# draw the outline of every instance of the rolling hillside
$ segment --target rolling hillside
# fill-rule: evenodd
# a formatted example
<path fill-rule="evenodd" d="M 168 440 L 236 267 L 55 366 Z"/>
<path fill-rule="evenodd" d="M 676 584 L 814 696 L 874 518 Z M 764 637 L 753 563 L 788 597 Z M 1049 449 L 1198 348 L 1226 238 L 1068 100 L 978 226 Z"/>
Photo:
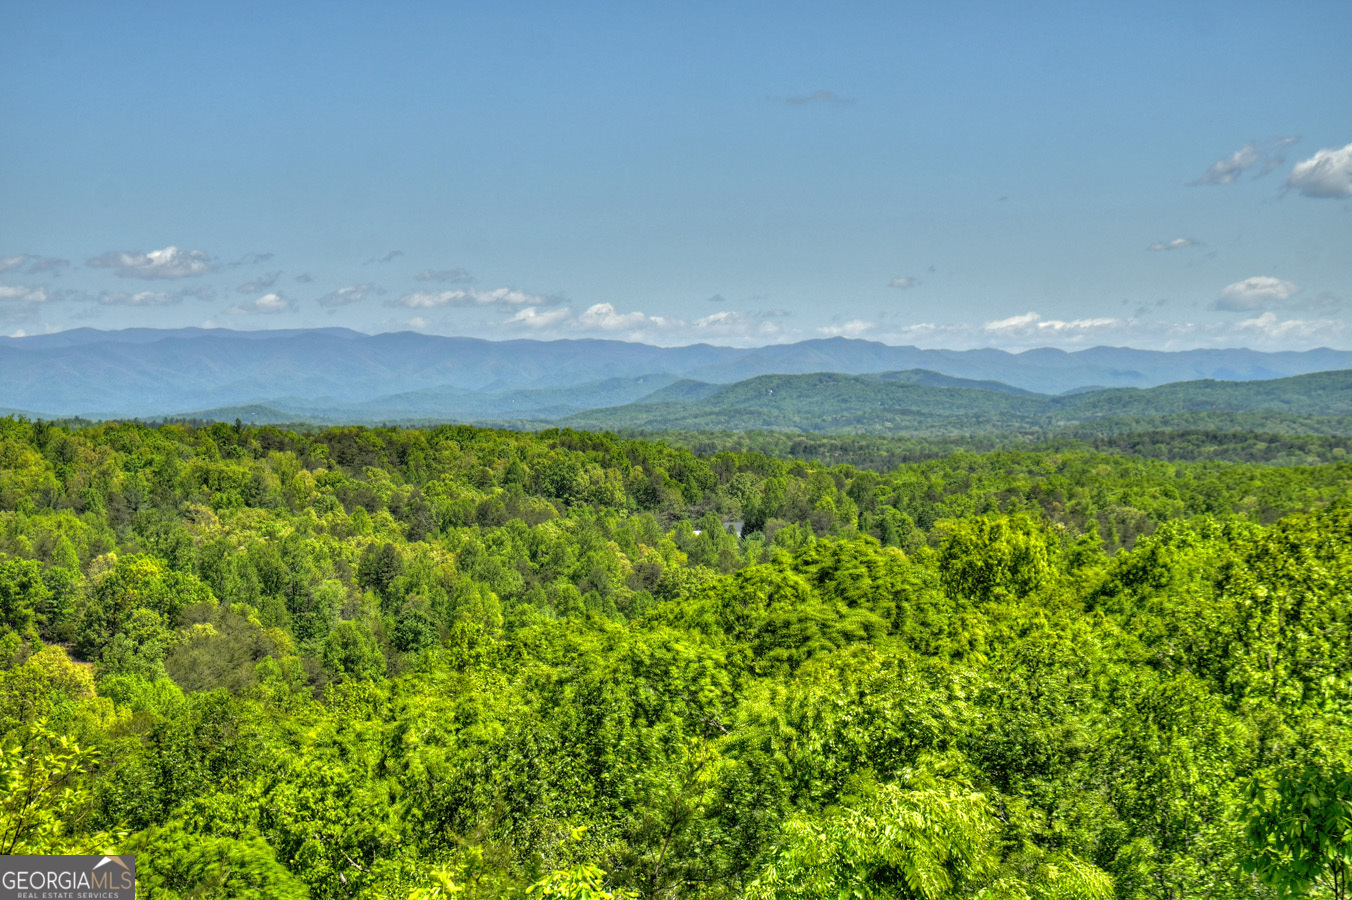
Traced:
<path fill-rule="evenodd" d="M 1181 421 L 1229 415 L 1339 418 L 1352 416 L 1352 369 L 1258 382 L 1191 381 L 1146 389 L 1104 389 L 1059 396 L 1036 395 L 1007 388 L 975 388 L 955 379 L 949 388 L 914 382 L 926 379 L 911 372 L 865 376 L 830 374 L 760 376 L 704 393 L 685 383 L 680 389 L 688 399 L 678 400 L 671 387 L 632 404 L 574 414 L 560 423 L 582 429 L 629 429 L 790 430 L 812 432 L 967 434 L 1026 429 L 1059 429 L 1110 419 L 1137 426 L 1169 417 Z"/>

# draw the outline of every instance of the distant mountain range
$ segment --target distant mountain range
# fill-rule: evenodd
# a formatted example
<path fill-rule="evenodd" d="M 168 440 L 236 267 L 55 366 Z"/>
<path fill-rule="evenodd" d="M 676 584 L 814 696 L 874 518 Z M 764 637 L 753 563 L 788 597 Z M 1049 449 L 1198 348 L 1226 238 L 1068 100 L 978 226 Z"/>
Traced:
<path fill-rule="evenodd" d="M 578 427 L 714 427 L 697 422 L 724 422 L 723 427 L 899 431 L 1039 427 L 1101 418 L 1229 411 L 1314 416 L 1348 416 L 1349 382 L 1352 352 L 1329 350 L 1271 353 L 1243 349 L 1167 352 L 1101 347 L 1077 351 L 929 350 L 838 338 L 746 349 L 698 345 L 670 348 L 603 340 L 493 341 L 399 333 L 370 336 L 343 329 L 238 332 L 202 329 L 101 331 L 82 329 L 49 335 L 0 339 L 0 410 L 50 418 L 79 415 L 91 418 L 186 416 L 259 421 L 375 422 L 450 420 L 525 424 L 557 422 Z"/>

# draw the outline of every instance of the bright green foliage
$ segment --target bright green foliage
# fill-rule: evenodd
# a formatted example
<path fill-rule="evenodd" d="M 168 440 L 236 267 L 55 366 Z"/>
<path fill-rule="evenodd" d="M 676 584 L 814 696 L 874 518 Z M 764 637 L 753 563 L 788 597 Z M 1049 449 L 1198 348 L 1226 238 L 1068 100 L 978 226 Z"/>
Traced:
<path fill-rule="evenodd" d="M 323 659 L 325 669 L 336 678 L 375 679 L 384 673 L 385 662 L 379 648 L 372 639 L 370 633 L 354 620 L 338 623 L 325 641 Z"/>
<path fill-rule="evenodd" d="M 606 890 L 603 883 L 605 872 L 597 867 L 583 864 L 564 870 L 557 870 L 534 884 L 527 891 L 527 896 L 544 900 L 627 900 L 640 896 L 635 893 L 623 890 L 614 891 Z"/>
<path fill-rule="evenodd" d="M 133 835 L 125 844 L 125 852 L 137 853 L 137 895 L 152 900 L 180 900 L 230 897 L 234 900 L 306 900 L 309 896 L 303 883 L 277 862 L 271 848 L 261 839 L 242 840 L 189 833 L 177 822 Z"/>
<path fill-rule="evenodd" d="M 942 583 L 951 594 L 981 600 L 1027 597 L 1049 583 L 1053 577 L 1054 545 L 1040 525 L 1026 517 L 996 518 L 982 516 L 952 524 L 945 528 L 938 559 Z"/>
<path fill-rule="evenodd" d="M 8 629 L 27 637 L 33 635 L 38 619 L 38 613 L 51 594 L 42 578 L 42 567 L 35 561 L 8 559 L 0 555 L 0 630 Z"/>
<path fill-rule="evenodd" d="M 72 428 L 0 418 L 0 731 L 8 828 L 15 847 L 130 849 L 141 855 L 142 891 L 152 897 L 503 898 L 985 897 L 989 900 L 1268 900 L 1310 833 L 1289 827 L 1298 815 L 1336 832 L 1339 788 L 1302 768 L 1346 755 L 1351 726 L 1352 466 L 1316 438 L 1139 436 L 1030 452 L 857 436 L 691 436 L 690 448 L 566 429 L 529 435 L 461 427 L 288 431 L 272 427 L 106 424 Z M 1222 456 L 1303 463 L 1289 467 L 1218 461 Z"/>
<path fill-rule="evenodd" d="M 107 841 L 107 836 L 82 834 L 72 821 L 87 801 L 89 785 L 84 777 L 96 758 L 94 751 L 81 747 L 65 736 L 54 734 L 42 720 L 11 735 L 0 748 L 0 855 L 36 855 L 78 852 Z"/>
<path fill-rule="evenodd" d="M 1312 515 L 1289 518 L 1253 542 L 1237 568 L 1221 583 L 1222 594 L 1238 608 L 1229 684 L 1236 693 L 1284 705 L 1352 712 L 1352 548 L 1352 507 L 1345 504 Z"/>
<path fill-rule="evenodd" d="M 985 797 L 948 780 L 916 779 L 913 785 L 884 785 L 859 805 L 820 817 L 798 817 L 786 823 L 783 841 L 746 894 L 753 900 L 787 900 L 791 898 L 855 897 L 865 900 L 938 900 L 942 898 L 975 896 L 997 860 L 993 845 L 999 826 Z"/>
<path fill-rule="evenodd" d="M 1279 897 L 1306 896 L 1321 890 L 1337 900 L 1345 900 L 1352 895 L 1352 766 L 1345 761 L 1325 759 L 1285 766 L 1277 772 L 1252 779 L 1247 790 L 1247 834 L 1250 844 L 1243 867 L 1276 891 Z"/>

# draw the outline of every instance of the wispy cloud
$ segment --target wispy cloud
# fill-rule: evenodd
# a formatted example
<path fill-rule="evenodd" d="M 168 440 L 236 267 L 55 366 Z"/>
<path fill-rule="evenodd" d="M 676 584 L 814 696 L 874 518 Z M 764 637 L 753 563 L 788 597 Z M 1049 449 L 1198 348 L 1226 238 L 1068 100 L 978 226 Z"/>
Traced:
<path fill-rule="evenodd" d="M 1241 321 L 1235 327 L 1240 331 L 1258 335 L 1269 340 L 1298 339 L 1310 339 L 1328 335 L 1332 324 L 1326 320 L 1281 319 L 1274 313 L 1269 311 L 1253 318 Z"/>
<path fill-rule="evenodd" d="M 542 311 L 537 307 L 531 306 L 520 310 L 507 320 L 507 324 L 534 329 L 552 327 L 566 320 L 573 314 L 570 306 Z"/>
<path fill-rule="evenodd" d="M 27 272 L 31 274 L 42 274 L 58 272 L 70 266 L 69 260 L 49 257 L 44 257 L 31 254 L 22 254 L 12 257 L 0 258 L 0 272 L 14 270 L 27 266 Z"/>
<path fill-rule="evenodd" d="M 103 293 L 98 298 L 98 302 L 103 305 L 112 305 L 138 307 L 154 307 L 174 305 L 180 303 L 183 299 L 182 295 L 159 291 L 141 291 L 133 293 Z"/>
<path fill-rule="evenodd" d="M 1096 317 L 1068 320 L 1046 319 L 1036 312 L 1031 311 L 1023 314 L 986 322 L 982 327 L 985 332 L 992 335 L 1019 336 L 1053 336 L 1062 337 L 1085 336 L 1108 329 L 1119 328 L 1126 323 L 1122 319 L 1110 317 Z"/>
<path fill-rule="evenodd" d="M 1262 177 L 1285 162 L 1284 149 L 1301 138 L 1292 136 L 1262 141 L 1251 141 L 1229 156 L 1215 162 L 1192 185 L 1223 185 L 1235 183 L 1243 173 L 1252 169 L 1256 170 L 1254 178 Z"/>
<path fill-rule="evenodd" d="M 370 295 L 382 293 L 373 283 L 363 283 L 341 288 L 323 296 L 318 299 L 319 305 L 328 308 L 335 308 L 349 305 L 363 301 Z"/>
<path fill-rule="evenodd" d="M 57 299 L 56 295 L 44 287 L 37 286 L 7 285 L 0 284 L 0 303 L 35 304 L 41 304 Z"/>
<path fill-rule="evenodd" d="M 200 250 L 181 250 L 173 245 L 162 249 L 145 253 L 121 251 L 111 251 L 88 260 L 87 265 L 94 268 L 112 268 L 119 277 L 150 279 L 176 279 L 203 275 L 213 270 L 214 266 L 208 254 Z"/>
<path fill-rule="evenodd" d="M 1347 307 L 1347 300 L 1329 291 L 1322 291 L 1316 294 L 1299 299 L 1287 304 L 1290 309 L 1298 310 L 1304 312 L 1321 312 L 1328 313 L 1341 311 Z"/>
<path fill-rule="evenodd" d="M 384 264 L 389 263 L 398 258 L 405 255 L 403 251 L 395 249 L 390 251 L 381 257 L 368 259 L 365 264 Z"/>
<path fill-rule="evenodd" d="M 501 288 L 488 291 L 481 291 L 473 289 L 460 289 L 432 292 L 413 292 L 386 303 L 390 306 L 418 309 L 496 306 L 514 308 L 521 307 L 553 305 L 553 301 L 549 298 L 508 288 Z"/>
<path fill-rule="evenodd" d="M 1296 164 L 1286 181 L 1286 186 L 1296 190 L 1303 196 L 1326 199 L 1338 199 L 1352 197 L 1352 143 L 1338 149 L 1320 149 L 1310 158 Z"/>
<path fill-rule="evenodd" d="M 1299 285 L 1271 276 L 1254 276 L 1226 286 L 1209 308 L 1220 311 L 1254 311 L 1287 301 L 1301 290 Z"/>
<path fill-rule="evenodd" d="M 247 253 L 239 259 L 229 264 L 231 268 L 250 265 L 258 265 L 269 261 L 274 258 L 275 254 L 271 252 L 265 252 L 263 253 Z"/>
<path fill-rule="evenodd" d="M 264 292 L 271 288 L 276 284 L 282 273 L 278 270 L 277 272 L 267 273 L 240 285 L 235 290 L 240 293 L 249 294 Z"/>
<path fill-rule="evenodd" d="M 620 311 L 612 303 L 597 303 L 578 313 L 567 307 L 542 310 L 537 307 L 528 307 L 518 311 L 504 322 L 505 326 L 536 331 L 548 330 L 555 335 L 601 335 L 628 340 L 668 344 L 716 340 L 740 343 L 774 340 L 783 334 L 781 327 L 774 321 L 776 310 L 767 315 L 724 310 L 690 320 L 646 313 L 640 310 Z"/>
<path fill-rule="evenodd" d="M 876 323 L 863 320 L 856 319 L 842 323 L 816 328 L 817 333 L 825 336 L 836 337 L 858 337 L 875 331 L 877 327 Z"/>
<path fill-rule="evenodd" d="M 1176 250 L 1198 245 L 1201 243 L 1193 238 L 1183 237 L 1179 237 L 1166 241 L 1162 241 L 1153 243 L 1148 246 L 1147 250 L 1155 252 Z"/>
<path fill-rule="evenodd" d="M 889 283 L 890 287 L 904 290 L 916 287 L 921 283 L 918 279 L 912 276 L 899 276 L 891 279 Z"/>
<path fill-rule="evenodd" d="M 474 279 L 465 268 L 454 268 L 442 270 L 425 270 L 417 275 L 416 280 L 424 282 L 437 282 L 463 284 L 473 283 Z"/>
<path fill-rule="evenodd" d="M 842 97 L 831 90 L 816 90 L 809 94 L 797 96 L 791 96 L 785 99 L 785 103 L 791 106 L 804 106 L 816 104 L 834 106 L 844 106 L 854 103 L 853 99 Z"/>
<path fill-rule="evenodd" d="M 29 268 L 29 273 L 38 274 L 59 272 L 71 266 L 70 261 L 65 259 L 48 257 L 38 257 Z"/>
<path fill-rule="evenodd" d="M 293 310 L 295 305 L 293 301 L 276 293 L 269 293 L 257 298 L 237 304 L 225 310 L 226 315 L 234 315 L 277 314 Z"/>

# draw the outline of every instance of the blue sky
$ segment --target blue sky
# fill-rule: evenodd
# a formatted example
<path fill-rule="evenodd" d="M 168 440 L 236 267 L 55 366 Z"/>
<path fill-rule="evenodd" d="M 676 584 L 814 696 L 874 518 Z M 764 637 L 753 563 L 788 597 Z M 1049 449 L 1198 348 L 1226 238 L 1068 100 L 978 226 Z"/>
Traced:
<path fill-rule="evenodd" d="M 928 347 L 1249 346 L 1272 350 L 1352 345 L 1352 3 L 1075 3 L 605 4 L 9 2 L 0 38 L 0 335 L 72 329 L 202 325 L 249 329 L 329 326 L 512 338 L 612 337 L 670 345 L 699 341 L 749 346 L 839 334 Z"/>

